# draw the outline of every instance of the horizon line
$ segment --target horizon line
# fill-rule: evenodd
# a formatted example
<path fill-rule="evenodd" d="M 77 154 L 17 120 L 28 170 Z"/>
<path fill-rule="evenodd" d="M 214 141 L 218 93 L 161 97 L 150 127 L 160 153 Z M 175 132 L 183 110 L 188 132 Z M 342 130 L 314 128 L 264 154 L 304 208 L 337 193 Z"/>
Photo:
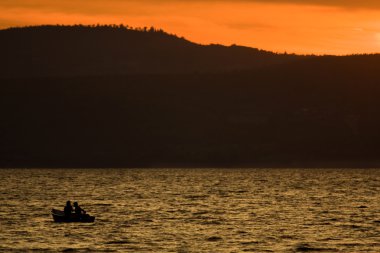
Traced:
<path fill-rule="evenodd" d="M 228 47 L 233 47 L 233 46 L 249 48 L 267 52 L 280 55 L 293 55 L 298 56 L 321 57 L 337 57 L 360 56 L 373 56 L 380 55 L 380 52 L 362 53 L 335 54 L 319 54 L 315 53 L 307 54 L 303 54 L 292 52 L 289 53 L 285 50 L 284 52 L 274 51 L 264 49 L 245 45 L 237 44 L 233 43 L 229 45 L 221 43 L 211 43 L 205 44 L 197 42 L 192 41 L 181 35 L 178 35 L 174 33 L 171 33 L 161 28 L 157 28 L 153 26 L 135 27 L 125 24 L 121 23 L 119 24 L 111 23 L 83 24 L 79 23 L 77 24 L 45 24 L 17 26 L 0 27 L 0 31 L 4 31 L 8 30 L 17 29 L 36 28 L 41 27 L 76 27 L 97 28 L 104 27 L 115 29 L 121 29 L 134 31 L 145 32 L 152 32 L 152 28 L 154 32 L 162 32 L 168 35 L 183 39 L 194 44 L 204 46 L 211 46 L 216 45 Z"/>

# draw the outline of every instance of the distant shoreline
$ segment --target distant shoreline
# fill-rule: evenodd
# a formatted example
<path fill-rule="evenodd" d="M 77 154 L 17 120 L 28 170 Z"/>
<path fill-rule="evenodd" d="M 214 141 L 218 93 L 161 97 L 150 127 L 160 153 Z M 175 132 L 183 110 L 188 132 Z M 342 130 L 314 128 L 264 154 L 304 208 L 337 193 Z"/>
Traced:
<path fill-rule="evenodd" d="M 217 45 L 201 46 L 161 31 L 153 30 L 140 31 L 114 27 L 50 26 L 0 31 L 0 47 L 3 59 L 0 63 L 0 167 L 248 167 L 380 167 L 380 110 L 380 55 L 361 55 L 342 57 L 312 57 L 273 53 L 256 49 L 234 46 L 228 47 Z"/>

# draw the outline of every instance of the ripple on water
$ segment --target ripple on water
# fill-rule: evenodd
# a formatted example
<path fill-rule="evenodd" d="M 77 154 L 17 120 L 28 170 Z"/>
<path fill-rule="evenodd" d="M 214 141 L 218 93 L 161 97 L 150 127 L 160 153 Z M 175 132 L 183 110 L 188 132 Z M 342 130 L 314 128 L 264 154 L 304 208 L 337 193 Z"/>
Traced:
<path fill-rule="evenodd" d="M 240 242 L 240 244 L 245 246 L 250 245 L 256 245 L 260 243 L 257 241 L 243 241 L 245 242 Z"/>
<path fill-rule="evenodd" d="M 78 249 L 70 248 L 66 248 L 61 251 L 63 252 L 79 252 L 79 250 Z"/>
<path fill-rule="evenodd" d="M 105 242 L 105 244 L 131 244 L 132 242 L 128 240 L 124 239 L 122 240 L 117 240 Z"/>
<path fill-rule="evenodd" d="M 338 252 L 339 250 L 335 248 L 325 248 L 313 246 L 311 244 L 305 243 L 299 243 L 301 244 L 297 244 L 294 249 L 295 252 Z"/>
<path fill-rule="evenodd" d="M 222 237 L 216 236 L 210 236 L 212 237 L 208 237 L 207 240 L 207 241 L 212 242 L 222 241 L 223 240 Z"/>

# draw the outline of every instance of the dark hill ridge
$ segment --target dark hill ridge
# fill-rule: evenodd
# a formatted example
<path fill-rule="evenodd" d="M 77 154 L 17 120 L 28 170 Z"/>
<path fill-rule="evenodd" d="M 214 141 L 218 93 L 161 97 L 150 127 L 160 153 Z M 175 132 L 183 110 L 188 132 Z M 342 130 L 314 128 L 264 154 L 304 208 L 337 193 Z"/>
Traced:
<path fill-rule="evenodd" d="M 0 76 L 16 77 L 25 76 L 62 76 L 117 75 L 142 73 L 146 74 L 169 73 L 199 73 L 243 70 L 287 62 L 302 58 L 294 55 L 281 55 L 256 49 L 238 46 L 231 46 L 211 45 L 205 46 L 193 43 L 179 37 L 165 33 L 161 30 L 149 29 L 132 29 L 121 26 L 36 26 L 38 27 L 13 28 L 0 31 L 0 53 L 2 57 L 0 69 Z"/>
<path fill-rule="evenodd" d="M 139 31 L 108 27 L 35 27 L 0 31 L 2 54 L 6 60 L 1 61 L 0 90 L 0 167 L 375 167 L 380 167 L 380 55 L 370 55 L 307 57 L 282 55 L 241 47 L 201 46 L 162 32 Z"/>

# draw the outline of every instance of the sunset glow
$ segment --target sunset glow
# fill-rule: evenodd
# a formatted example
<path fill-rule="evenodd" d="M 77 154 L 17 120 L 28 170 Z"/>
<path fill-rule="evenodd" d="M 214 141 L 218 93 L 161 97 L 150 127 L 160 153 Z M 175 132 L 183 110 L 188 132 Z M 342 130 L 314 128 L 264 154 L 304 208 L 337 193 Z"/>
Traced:
<path fill-rule="evenodd" d="M 47 24 L 117 24 L 121 23 L 135 27 L 154 26 L 201 44 L 218 43 L 227 45 L 238 44 L 279 52 L 330 54 L 373 53 L 380 52 L 380 4 L 376 1 L 327 1 L 319 0 L 309 1 L 286 0 L 259 1 L 251 0 L 232 1 L 228 0 L 220 1 L 213 0 L 201 1 L 169 0 L 163 1 L 153 0 L 131 1 L 113 0 L 77 1 L 67 0 L 57 1 L 37 0 L 32 2 L 25 0 L 0 1 L 0 27 L 21 26 Z"/>

